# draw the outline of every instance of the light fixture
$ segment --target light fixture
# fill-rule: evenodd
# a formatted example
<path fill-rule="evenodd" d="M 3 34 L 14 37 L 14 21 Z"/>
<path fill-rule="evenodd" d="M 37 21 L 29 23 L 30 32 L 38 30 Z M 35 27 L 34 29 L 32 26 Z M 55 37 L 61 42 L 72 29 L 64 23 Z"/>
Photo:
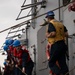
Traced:
<path fill-rule="evenodd" d="M 3 55 L 5 55 L 4 51 L 2 54 Z"/>
<path fill-rule="evenodd" d="M 18 38 L 21 38 L 23 36 L 20 34 L 18 34 Z"/>
<path fill-rule="evenodd" d="M 25 29 L 23 27 L 22 32 L 23 33 L 25 33 Z"/>
<path fill-rule="evenodd" d="M 41 8 L 46 8 L 46 2 L 47 4 L 46 0 L 42 0 Z"/>

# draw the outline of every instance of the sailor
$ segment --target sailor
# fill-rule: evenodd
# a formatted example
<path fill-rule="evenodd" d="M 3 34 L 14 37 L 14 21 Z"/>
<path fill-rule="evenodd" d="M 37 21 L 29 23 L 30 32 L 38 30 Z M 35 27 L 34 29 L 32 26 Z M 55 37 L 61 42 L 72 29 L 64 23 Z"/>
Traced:
<path fill-rule="evenodd" d="M 63 75 L 67 73 L 68 72 L 68 68 L 66 62 L 66 56 L 65 58 L 66 51 L 68 51 L 67 45 L 65 43 L 65 37 L 68 36 L 68 32 L 66 28 L 61 22 L 57 21 L 54 17 L 55 15 L 53 11 L 49 11 L 46 16 L 48 22 L 48 26 L 46 34 L 46 38 L 47 36 L 48 41 L 51 45 L 50 54 L 49 66 L 50 68 L 53 72 L 54 73 L 57 75 L 63 74 Z M 58 61 L 60 68 L 57 66 L 56 61 Z"/>
<path fill-rule="evenodd" d="M 17 72 L 16 71 L 17 74 L 15 75 L 22 75 L 20 74 L 23 73 L 23 74 L 26 73 L 28 75 L 32 75 L 32 72 L 34 64 L 31 58 L 30 57 L 28 50 L 24 49 L 23 50 L 19 40 L 15 40 L 13 43 L 14 50 L 14 54 L 16 62 L 15 64 Z M 21 70 L 18 69 L 21 69 L 22 67 L 22 71 L 22 73 L 21 71 Z"/>
<path fill-rule="evenodd" d="M 10 70 L 12 75 L 14 75 L 14 58 L 13 54 L 14 46 L 13 48 L 12 44 L 14 40 L 10 39 L 8 39 L 8 41 L 7 39 L 3 48 L 5 52 L 6 50 L 7 54 L 7 57 L 8 63 L 10 66 Z"/>

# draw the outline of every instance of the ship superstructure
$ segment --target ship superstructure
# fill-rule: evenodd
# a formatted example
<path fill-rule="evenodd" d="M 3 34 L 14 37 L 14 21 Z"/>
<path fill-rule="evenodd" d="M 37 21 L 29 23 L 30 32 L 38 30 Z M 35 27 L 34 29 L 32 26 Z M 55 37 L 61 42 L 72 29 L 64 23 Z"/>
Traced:
<path fill-rule="evenodd" d="M 70 4 L 74 3 L 73 1 L 75 0 L 32 0 L 31 3 L 32 4 L 25 5 L 23 4 L 22 8 L 16 20 L 18 20 L 30 17 L 30 18 L 23 22 L 14 26 L 9 28 L 2 31 L 0 31 L 0 33 L 5 31 L 9 29 L 10 29 L 10 30 L 6 38 L 6 39 L 11 38 L 15 39 L 15 37 L 20 40 L 22 44 L 26 46 L 30 53 L 31 57 L 33 60 L 35 64 L 33 72 L 33 75 L 49 75 L 49 71 L 48 62 L 46 55 L 46 47 L 47 41 L 45 35 L 46 29 L 46 25 L 44 26 L 40 26 L 43 25 L 44 25 L 46 20 L 45 17 L 46 13 L 51 10 L 54 11 L 55 15 L 56 15 L 55 18 L 60 21 L 64 23 L 63 24 L 67 27 L 69 35 L 69 38 L 66 38 L 66 44 L 68 45 L 69 61 L 67 59 L 67 64 L 69 68 L 70 74 L 71 75 L 75 75 L 74 69 L 75 67 L 75 45 L 74 47 L 75 43 L 75 17 L 74 13 L 75 14 L 74 10 L 72 10 L 68 7 L 70 6 Z M 26 9 L 30 9 L 29 13 L 27 13 L 29 14 L 22 17 L 20 17 L 20 13 L 21 14 L 23 10 L 28 10 Z M 12 36 L 12 33 L 14 33 L 12 37 L 11 35 L 10 37 L 10 33 Z M 21 32 L 22 30 L 22 34 L 18 34 Z M 25 3 L 26 0 L 23 2 Z M 70 9 L 70 12 L 69 10 Z"/>

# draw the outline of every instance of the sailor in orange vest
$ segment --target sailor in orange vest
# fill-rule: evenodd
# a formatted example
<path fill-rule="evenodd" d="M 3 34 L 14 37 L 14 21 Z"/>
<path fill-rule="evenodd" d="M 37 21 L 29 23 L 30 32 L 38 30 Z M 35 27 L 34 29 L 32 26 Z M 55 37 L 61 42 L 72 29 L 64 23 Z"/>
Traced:
<path fill-rule="evenodd" d="M 4 44 L 5 44 L 3 47 L 4 51 L 8 52 L 7 53 L 7 57 L 8 63 L 10 66 L 11 70 L 11 74 L 14 75 L 14 69 L 13 71 L 14 67 L 14 61 L 13 52 L 14 48 L 13 48 L 12 44 L 14 40 L 12 39 L 7 39 Z"/>
<path fill-rule="evenodd" d="M 13 60 L 13 54 L 14 46 L 13 48 L 12 43 L 15 41 L 12 39 L 7 39 L 4 44 L 5 44 L 4 48 L 5 46 L 5 49 L 8 47 L 9 50 L 6 50 L 7 51 L 8 55 L 8 59 L 12 58 Z"/>
<path fill-rule="evenodd" d="M 32 75 L 32 71 L 33 71 L 34 64 L 29 54 L 28 50 L 27 50 L 21 46 L 20 41 L 19 40 L 15 40 L 13 43 L 14 50 L 15 64 L 15 72 L 16 70 L 15 75 L 24 75 L 26 73 L 28 75 Z M 21 68 L 22 70 L 23 71 L 20 70 Z"/>
<path fill-rule="evenodd" d="M 53 11 L 49 11 L 46 16 L 48 23 L 48 27 L 46 35 L 47 38 L 49 43 L 51 44 L 50 55 L 49 66 L 53 73 L 55 73 L 57 75 L 63 74 L 63 75 L 67 73 L 68 72 L 68 68 L 66 63 L 66 59 L 65 55 L 67 50 L 68 50 L 67 45 L 65 43 L 65 36 L 68 36 L 68 33 L 66 27 L 60 22 L 55 19 L 54 18 L 55 15 Z M 56 61 L 60 62 L 59 63 L 60 68 L 57 66 Z"/>

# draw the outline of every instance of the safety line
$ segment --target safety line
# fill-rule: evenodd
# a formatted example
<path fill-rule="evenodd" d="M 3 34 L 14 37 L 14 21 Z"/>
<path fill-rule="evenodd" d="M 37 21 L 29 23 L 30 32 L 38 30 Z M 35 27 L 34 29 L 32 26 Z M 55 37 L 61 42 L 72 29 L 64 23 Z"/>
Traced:
<path fill-rule="evenodd" d="M 22 70 L 18 67 L 17 67 L 23 74 L 28 75 L 26 73 L 22 72 Z"/>
<path fill-rule="evenodd" d="M 68 74 L 75 69 L 75 65 L 70 71 L 65 74 L 66 75 Z"/>

